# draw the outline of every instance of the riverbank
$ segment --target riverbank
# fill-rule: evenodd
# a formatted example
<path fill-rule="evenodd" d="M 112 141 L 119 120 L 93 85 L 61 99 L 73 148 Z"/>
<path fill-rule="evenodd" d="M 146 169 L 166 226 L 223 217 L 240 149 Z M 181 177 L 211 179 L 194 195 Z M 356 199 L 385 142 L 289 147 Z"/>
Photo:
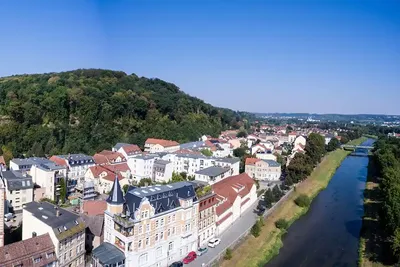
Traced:
<path fill-rule="evenodd" d="M 231 260 L 225 260 L 220 266 L 227 267 L 233 264 L 238 267 L 253 266 L 262 266 L 279 253 L 279 250 L 282 246 L 282 237 L 285 231 L 276 228 L 275 222 L 280 219 L 285 219 L 291 224 L 300 217 L 307 212 L 308 208 L 300 208 L 293 202 L 301 193 L 313 198 L 322 190 L 327 186 L 331 178 L 341 163 L 351 152 L 339 149 L 326 155 L 319 165 L 315 169 L 311 175 L 304 181 L 296 186 L 296 190 L 291 193 L 285 202 L 284 202 L 268 216 L 262 229 L 260 236 L 257 239 L 250 235 L 243 244 L 233 252 L 233 256 Z M 368 139 L 364 137 L 353 141 L 348 144 L 358 145 Z"/>
<path fill-rule="evenodd" d="M 362 225 L 360 232 L 359 257 L 358 265 L 361 267 L 373 267 L 392 266 L 391 258 L 393 257 L 387 252 L 391 252 L 390 243 L 385 242 L 383 226 L 380 223 L 379 216 L 383 204 L 380 196 L 379 179 L 376 174 L 376 170 L 374 162 L 372 158 L 370 158 L 368 169 L 368 173 L 365 190 L 364 191 L 364 213 Z"/>

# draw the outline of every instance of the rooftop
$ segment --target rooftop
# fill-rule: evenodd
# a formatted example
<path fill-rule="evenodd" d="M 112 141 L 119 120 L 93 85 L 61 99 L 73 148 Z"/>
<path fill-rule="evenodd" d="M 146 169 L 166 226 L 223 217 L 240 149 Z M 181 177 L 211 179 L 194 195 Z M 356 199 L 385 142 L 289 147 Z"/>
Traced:
<path fill-rule="evenodd" d="M 14 158 L 10 161 L 19 166 L 24 165 L 28 165 L 39 164 L 48 163 L 49 161 L 48 159 L 40 157 L 32 157 L 28 158 Z"/>
<path fill-rule="evenodd" d="M 6 181 L 8 190 L 16 190 L 33 188 L 33 184 L 31 175 L 24 174 L 20 171 L 14 171 L 10 170 L 12 171 L 3 171 L 2 174 L 3 177 Z"/>
<path fill-rule="evenodd" d="M 158 144 L 164 147 L 180 146 L 179 145 L 179 143 L 175 141 L 162 139 L 150 138 L 148 138 L 145 143 L 148 144 Z"/>
<path fill-rule="evenodd" d="M 230 168 L 226 168 L 217 166 L 212 166 L 195 172 L 195 174 L 206 175 L 206 176 L 215 177 L 227 172 L 230 171 Z"/>
<path fill-rule="evenodd" d="M 123 252 L 119 249 L 110 243 L 104 242 L 99 247 L 95 248 L 92 252 L 93 257 L 98 259 L 102 265 L 110 265 L 115 264 L 124 260 L 125 260 L 125 256 Z"/>

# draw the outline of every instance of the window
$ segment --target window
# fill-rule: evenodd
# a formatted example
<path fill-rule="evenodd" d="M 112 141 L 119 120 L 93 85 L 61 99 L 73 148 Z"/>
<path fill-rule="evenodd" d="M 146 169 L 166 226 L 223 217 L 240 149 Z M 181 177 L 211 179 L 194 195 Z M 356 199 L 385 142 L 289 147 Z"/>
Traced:
<path fill-rule="evenodd" d="M 147 237 L 145 242 L 147 247 L 148 244 L 149 246 L 149 237 Z"/>
<path fill-rule="evenodd" d="M 156 220 L 156 228 L 160 227 L 159 226 L 159 222 L 160 221 Z"/>
<path fill-rule="evenodd" d="M 161 232 L 160 235 L 160 240 L 164 239 L 163 238 L 163 232 Z"/>
<path fill-rule="evenodd" d="M 150 232 L 150 224 L 147 224 L 146 227 L 146 232 Z"/>
<path fill-rule="evenodd" d="M 164 226 L 164 218 L 162 218 L 161 221 L 160 225 L 161 223 L 161 226 Z"/>
<path fill-rule="evenodd" d="M 34 263 L 39 263 L 41 260 L 41 258 L 39 257 L 35 258 L 34 259 Z"/>
<path fill-rule="evenodd" d="M 148 259 L 148 253 L 145 253 L 139 256 L 139 265 L 145 265 L 143 264 L 147 263 Z"/>
<path fill-rule="evenodd" d="M 168 238 L 171 234 L 171 229 L 169 227 L 167 232 Z"/>
<path fill-rule="evenodd" d="M 158 234 L 156 234 L 155 237 L 155 241 L 158 241 Z"/>
<path fill-rule="evenodd" d="M 172 221 L 175 222 L 176 217 L 174 213 L 172 216 Z"/>
<path fill-rule="evenodd" d="M 72 255 L 72 250 L 70 250 L 69 252 L 69 256 L 71 259 Z"/>
<path fill-rule="evenodd" d="M 161 257 L 162 255 L 162 247 L 158 247 L 156 250 L 156 257 Z"/>
<path fill-rule="evenodd" d="M 174 226 L 172 229 L 172 234 L 174 235 L 176 231 L 176 227 Z"/>
<path fill-rule="evenodd" d="M 143 229 L 142 225 L 139 225 L 138 232 L 140 235 L 143 231 Z"/>
<path fill-rule="evenodd" d="M 173 242 L 169 242 L 168 249 L 170 251 L 174 250 L 173 249 L 173 244 L 174 246 Z"/>
<path fill-rule="evenodd" d="M 170 223 L 171 221 L 171 216 L 168 216 L 167 219 L 167 223 Z"/>

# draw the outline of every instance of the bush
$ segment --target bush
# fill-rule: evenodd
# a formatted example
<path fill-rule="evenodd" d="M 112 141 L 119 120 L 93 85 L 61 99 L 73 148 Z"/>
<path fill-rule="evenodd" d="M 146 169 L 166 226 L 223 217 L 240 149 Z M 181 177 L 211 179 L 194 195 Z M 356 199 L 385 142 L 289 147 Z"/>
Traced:
<path fill-rule="evenodd" d="M 300 195 L 294 200 L 295 204 L 299 206 L 300 207 L 308 207 L 310 205 L 311 201 L 309 197 L 306 195 L 302 194 Z"/>
<path fill-rule="evenodd" d="M 287 220 L 283 219 L 279 219 L 279 220 L 275 222 L 275 226 L 279 229 L 284 230 L 288 229 L 289 225 L 289 222 Z"/>
<path fill-rule="evenodd" d="M 260 221 L 258 219 L 251 229 L 251 233 L 254 237 L 258 237 L 260 235 L 261 229 Z"/>
<path fill-rule="evenodd" d="M 224 258 L 226 260 L 230 260 L 232 257 L 232 250 L 229 248 L 227 248 L 225 253 Z"/>

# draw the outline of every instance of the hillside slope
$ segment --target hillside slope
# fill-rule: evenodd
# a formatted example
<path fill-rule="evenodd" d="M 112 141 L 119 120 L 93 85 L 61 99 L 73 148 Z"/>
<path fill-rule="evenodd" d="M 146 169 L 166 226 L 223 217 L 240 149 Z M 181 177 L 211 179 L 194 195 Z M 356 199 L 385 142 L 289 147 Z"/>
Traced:
<path fill-rule="evenodd" d="M 78 152 L 90 153 L 108 148 L 116 142 L 130 142 L 142 145 L 147 137 L 165 138 L 182 142 L 196 140 L 203 134 L 217 135 L 222 129 L 231 127 L 236 128 L 243 126 L 241 114 L 228 109 L 217 108 L 183 92 L 176 85 L 157 79 L 151 79 L 125 74 L 125 72 L 94 69 L 79 69 L 79 70 L 57 73 L 22 75 L 0 78 L 0 148 L 6 157 L 26 155 L 40 156 L 47 154 Z"/>

